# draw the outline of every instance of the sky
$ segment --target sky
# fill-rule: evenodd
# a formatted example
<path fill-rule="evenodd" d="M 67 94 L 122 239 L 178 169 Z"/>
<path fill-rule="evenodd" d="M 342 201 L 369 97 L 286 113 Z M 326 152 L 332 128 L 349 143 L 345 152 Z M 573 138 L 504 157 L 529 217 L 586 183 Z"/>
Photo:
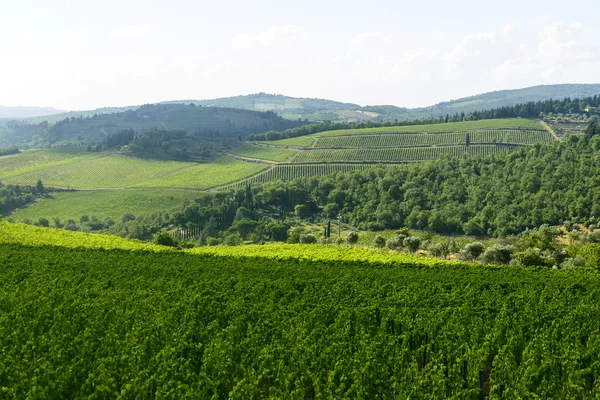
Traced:
<path fill-rule="evenodd" d="M 0 106 L 49 106 L 65 110 L 83 110 L 101 107 L 135 105 L 169 100 L 206 99 L 263 92 L 299 97 L 316 97 L 367 105 L 390 104 L 405 107 L 418 107 L 489 91 L 559 83 L 600 83 L 600 2 L 596 0 L 570 1 L 507 0 L 502 2 L 469 1 L 335 0 L 270 1 L 136 0 L 71 1 L 63 0 L 0 0 Z"/>

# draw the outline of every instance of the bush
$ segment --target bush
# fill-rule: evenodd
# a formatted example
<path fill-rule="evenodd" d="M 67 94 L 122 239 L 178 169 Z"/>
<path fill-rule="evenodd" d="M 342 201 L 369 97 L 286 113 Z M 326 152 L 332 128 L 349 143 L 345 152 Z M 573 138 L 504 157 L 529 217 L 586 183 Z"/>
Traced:
<path fill-rule="evenodd" d="M 43 227 L 49 227 L 49 220 L 45 218 L 39 218 L 39 219 L 36 225 Z"/>
<path fill-rule="evenodd" d="M 431 243 L 428 247 L 428 249 L 431 254 L 432 255 L 436 257 L 446 256 L 448 254 L 447 247 L 445 244 L 441 243 Z"/>
<path fill-rule="evenodd" d="M 482 257 L 483 261 L 487 263 L 500 264 L 507 264 L 511 261 L 514 250 L 514 246 L 508 245 L 495 244 L 495 245 L 489 247 L 483 252 Z"/>
<path fill-rule="evenodd" d="M 379 235 L 377 235 L 374 240 L 374 246 L 377 248 L 384 248 L 386 245 L 386 240 L 383 236 Z"/>
<path fill-rule="evenodd" d="M 206 244 L 207 242 L 208 246 L 216 246 L 220 244 L 221 242 L 221 240 L 217 238 L 211 237 L 207 237 L 206 240 Z"/>
<path fill-rule="evenodd" d="M 477 259 L 483 252 L 485 248 L 481 242 L 475 242 L 467 244 L 460 252 L 459 255 L 459 259 L 464 260 L 471 261 Z"/>
<path fill-rule="evenodd" d="M 579 256 L 577 256 L 573 258 L 568 258 L 563 261 L 560 265 L 561 268 L 575 268 L 584 267 L 587 265 L 586 261 L 583 257 Z"/>
<path fill-rule="evenodd" d="M 411 236 L 404 239 L 403 242 L 404 247 L 408 248 L 410 252 L 415 253 L 418 249 L 421 244 L 421 239 L 415 236 Z"/>
<path fill-rule="evenodd" d="M 355 244 L 358 242 L 359 238 L 359 236 L 357 232 L 356 231 L 352 231 L 347 234 L 347 238 L 346 239 L 349 244 Z"/>
<path fill-rule="evenodd" d="M 174 247 L 178 246 L 177 245 L 177 241 L 172 237 L 167 232 L 163 230 L 156 234 L 153 239 L 152 243 L 159 245 Z"/>
<path fill-rule="evenodd" d="M 317 239 L 313 234 L 309 233 L 307 234 L 301 234 L 299 238 L 299 242 L 302 244 L 313 244 L 317 243 Z"/>
<path fill-rule="evenodd" d="M 224 239 L 224 244 L 230 246 L 235 246 L 241 244 L 242 240 L 240 236 L 236 234 L 229 234 L 231 235 L 227 235 Z"/>
<path fill-rule="evenodd" d="M 514 258 L 519 266 L 548 266 L 548 262 L 542 255 L 540 248 L 530 248 L 523 251 L 515 254 Z"/>
<path fill-rule="evenodd" d="M 335 241 L 337 245 L 339 245 L 344 244 L 344 240 L 341 238 L 337 238 Z"/>

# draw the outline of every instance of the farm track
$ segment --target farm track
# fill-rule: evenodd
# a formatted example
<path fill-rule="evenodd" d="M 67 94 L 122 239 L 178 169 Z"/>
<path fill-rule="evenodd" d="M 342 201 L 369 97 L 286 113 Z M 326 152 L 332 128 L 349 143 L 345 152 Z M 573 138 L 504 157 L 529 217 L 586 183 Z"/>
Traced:
<path fill-rule="evenodd" d="M 558 135 L 556 133 L 552 127 L 548 125 L 545 121 L 541 120 L 539 121 L 542 127 L 552 135 L 554 139 L 558 141 L 559 139 Z"/>

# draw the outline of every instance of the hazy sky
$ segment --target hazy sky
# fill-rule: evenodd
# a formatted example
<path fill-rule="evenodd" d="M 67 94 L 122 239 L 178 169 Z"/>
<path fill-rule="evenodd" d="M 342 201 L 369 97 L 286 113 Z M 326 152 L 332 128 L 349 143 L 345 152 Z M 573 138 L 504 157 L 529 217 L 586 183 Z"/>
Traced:
<path fill-rule="evenodd" d="M 28 105 L 51 106 L 63 109 L 88 109 L 105 106 L 120 106 L 178 99 L 202 99 L 260 92 L 278 93 L 293 96 L 326 98 L 363 104 L 389 104 L 414 107 L 488 91 L 550 83 L 600 83 L 600 0 L 544 1 L 531 0 L 483 1 L 353 1 L 349 0 L 253 1 L 155 0 L 135 1 L 0 0 L 0 105 Z"/>

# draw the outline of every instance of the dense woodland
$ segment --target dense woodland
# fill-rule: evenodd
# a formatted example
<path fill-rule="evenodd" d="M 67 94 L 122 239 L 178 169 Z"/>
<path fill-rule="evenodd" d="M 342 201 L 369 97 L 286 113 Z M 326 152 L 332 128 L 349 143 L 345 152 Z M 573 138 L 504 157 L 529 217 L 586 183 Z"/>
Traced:
<path fill-rule="evenodd" d="M 475 111 L 469 114 L 461 113 L 449 114 L 435 118 L 422 118 L 410 120 L 400 120 L 380 122 L 371 121 L 346 123 L 342 122 L 338 123 L 325 122 L 317 124 L 306 125 L 281 131 L 272 131 L 249 135 L 249 140 L 270 141 L 303 136 L 326 131 L 335 130 L 381 127 L 421 125 L 430 124 L 441 124 L 451 122 L 507 118 L 543 118 L 554 115 L 573 114 L 592 116 L 600 114 L 600 96 L 595 96 L 579 99 L 566 98 L 561 100 L 552 100 L 523 103 L 512 106 L 507 106 L 489 110 Z"/>

